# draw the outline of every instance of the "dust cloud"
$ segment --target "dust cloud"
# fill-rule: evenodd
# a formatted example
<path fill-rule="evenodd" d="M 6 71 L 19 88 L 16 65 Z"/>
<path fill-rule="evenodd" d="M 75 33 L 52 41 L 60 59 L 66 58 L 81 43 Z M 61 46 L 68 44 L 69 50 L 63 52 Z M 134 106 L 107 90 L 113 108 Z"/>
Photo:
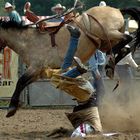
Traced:
<path fill-rule="evenodd" d="M 122 97 L 124 96 L 119 94 L 120 91 L 119 88 L 114 92 L 111 91 L 113 86 L 110 89 L 110 86 L 107 87 L 108 90 L 106 91 L 108 92 L 104 98 L 103 103 L 103 104 L 99 109 L 100 115 L 104 130 L 110 131 L 125 132 L 140 132 L 140 118 L 139 120 L 140 112 L 140 108 L 139 110 L 140 102 L 139 85 L 139 81 L 135 81 L 132 87 L 130 84 L 132 90 L 131 93 L 128 93 L 129 98 L 126 97 L 126 101 L 124 102 L 121 101 L 121 95 Z"/>

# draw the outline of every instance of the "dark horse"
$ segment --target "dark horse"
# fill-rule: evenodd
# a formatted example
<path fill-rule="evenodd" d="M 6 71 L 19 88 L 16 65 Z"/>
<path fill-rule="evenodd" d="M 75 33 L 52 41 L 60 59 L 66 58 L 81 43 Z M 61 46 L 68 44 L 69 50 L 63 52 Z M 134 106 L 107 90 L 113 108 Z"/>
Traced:
<path fill-rule="evenodd" d="M 20 25 L 16 26 L 12 22 L 8 22 L 0 21 L 0 38 L 2 43 L 8 46 L 18 54 L 27 65 L 28 67 L 27 71 L 20 77 L 18 81 L 9 106 L 7 117 L 9 117 L 15 114 L 19 104 L 19 99 L 21 91 L 27 86 L 40 78 L 44 78 L 44 74 L 45 70 L 49 67 L 54 68 L 60 68 L 64 58 L 67 48 L 70 36 L 66 28 L 62 27 L 56 35 L 57 47 L 51 47 L 51 43 L 49 34 L 41 34 L 36 28 L 22 27 Z M 108 7 L 94 7 L 90 9 L 85 12 L 88 16 L 82 15 L 76 18 L 76 23 L 80 24 L 81 29 L 85 29 L 86 33 L 81 31 L 81 35 L 76 55 L 81 59 L 83 63 L 87 61 L 95 51 L 97 48 L 105 51 L 105 52 L 111 49 L 114 49 L 113 52 L 119 55 L 115 59 L 115 64 L 119 61 L 121 49 L 133 39 L 130 35 L 124 34 L 125 25 L 124 22 L 123 14 L 130 14 L 138 23 L 138 28 L 134 36 L 134 46 L 138 46 L 140 42 L 140 13 L 139 9 L 135 8 L 130 8 L 121 10 L 106 6 Z M 106 47 L 109 49 L 104 49 L 108 44 L 110 41 L 110 47 Z M 73 24 L 76 26 L 74 22 Z M 95 36 L 95 40 L 93 39 Z"/>

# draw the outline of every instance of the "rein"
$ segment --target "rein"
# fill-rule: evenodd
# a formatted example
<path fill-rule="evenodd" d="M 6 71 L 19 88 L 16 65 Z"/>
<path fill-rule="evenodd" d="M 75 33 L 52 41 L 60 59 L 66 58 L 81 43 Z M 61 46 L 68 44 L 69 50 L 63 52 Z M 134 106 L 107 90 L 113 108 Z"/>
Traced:
<path fill-rule="evenodd" d="M 93 33 L 90 33 L 87 29 L 82 27 L 80 23 L 75 19 L 73 19 L 73 22 L 76 23 L 76 24 L 84 33 L 92 42 L 94 44 L 96 45 L 94 46 L 98 46 L 98 44 L 96 40 L 99 39 L 94 35 L 91 34 Z"/>
<path fill-rule="evenodd" d="M 64 17 L 70 14 L 71 12 L 72 14 L 74 10 L 75 11 L 77 9 L 79 9 L 74 7 L 70 9 L 69 9 L 64 13 L 60 15 L 57 14 L 55 15 L 50 16 L 46 18 L 40 20 L 35 23 L 37 25 L 42 22 L 47 21 L 51 19 L 56 19 Z"/>
<path fill-rule="evenodd" d="M 103 33 L 105 36 L 107 40 L 108 45 L 110 50 L 112 49 L 111 43 L 109 39 L 108 34 L 105 29 L 102 25 L 93 15 L 87 14 L 87 15 L 93 19 L 93 20 L 97 22 L 101 29 L 102 29 Z"/>

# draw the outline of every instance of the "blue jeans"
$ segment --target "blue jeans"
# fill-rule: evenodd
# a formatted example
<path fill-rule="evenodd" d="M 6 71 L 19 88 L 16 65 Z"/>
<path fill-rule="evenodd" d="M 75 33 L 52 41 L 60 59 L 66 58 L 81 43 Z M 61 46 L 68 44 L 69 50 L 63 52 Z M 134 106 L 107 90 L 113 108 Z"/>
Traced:
<path fill-rule="evenodd" d="M 77 78 L 76 77 L 81 75 L 82 74 L 78 71 L 77 67 L 74 67 L 74 68 L 70 70 L 63 74 L 65 76 L 73 78 Z"/>
<path fill-rule="evenodd" d="M 78 42 L 79 38 L 77 38 L 71 37 L 70 40 L 68 48 L 66 55 L 64 59 L 64 61 L 61 67 L 62 70 L 64 70 L 68 68 L 72 65 L 73 58 L 77 49 Z M 68 77 L 75 78 L 80 75 L 81 75 L 81 74 L 75 66 L 74 68 L 70 70 L 63 74 L 63 75 Z"/>
<path fill-rule="evenodd" d="M 61 69 L 64 70 L 68 68 L 72 65 L 73 58 L 77 49 L 78 42 L 78 38 L 71 37 L 70 40 L 67 52 L 65 56 L 63 64 L 62 63 Z"/>

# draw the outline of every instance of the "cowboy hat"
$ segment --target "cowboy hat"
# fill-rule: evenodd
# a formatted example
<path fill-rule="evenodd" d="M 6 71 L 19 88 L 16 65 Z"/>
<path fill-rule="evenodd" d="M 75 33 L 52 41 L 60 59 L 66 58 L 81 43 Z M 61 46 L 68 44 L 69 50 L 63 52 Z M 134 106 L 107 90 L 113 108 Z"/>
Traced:
<path fill-rule="evenodd" d="M 5 4 L 5 9 L 10 8 L 14 8 L 14 7 L 11 3 L 7 2 Z"/>
<path fill-rule="evenodd" d="M 99 4 L 99 6 L 106 6 L 106 2 L 105 1 L 101 1 Z"/>
<path fill-rule="evenodd" d="M 60 3 L 58 4 L 57 4 L 53 7 L 51 9 L 53 12 L 57 9 L 61 9 L 63 12 L 66 8 L 66 7 L 61 5 Z"/>

